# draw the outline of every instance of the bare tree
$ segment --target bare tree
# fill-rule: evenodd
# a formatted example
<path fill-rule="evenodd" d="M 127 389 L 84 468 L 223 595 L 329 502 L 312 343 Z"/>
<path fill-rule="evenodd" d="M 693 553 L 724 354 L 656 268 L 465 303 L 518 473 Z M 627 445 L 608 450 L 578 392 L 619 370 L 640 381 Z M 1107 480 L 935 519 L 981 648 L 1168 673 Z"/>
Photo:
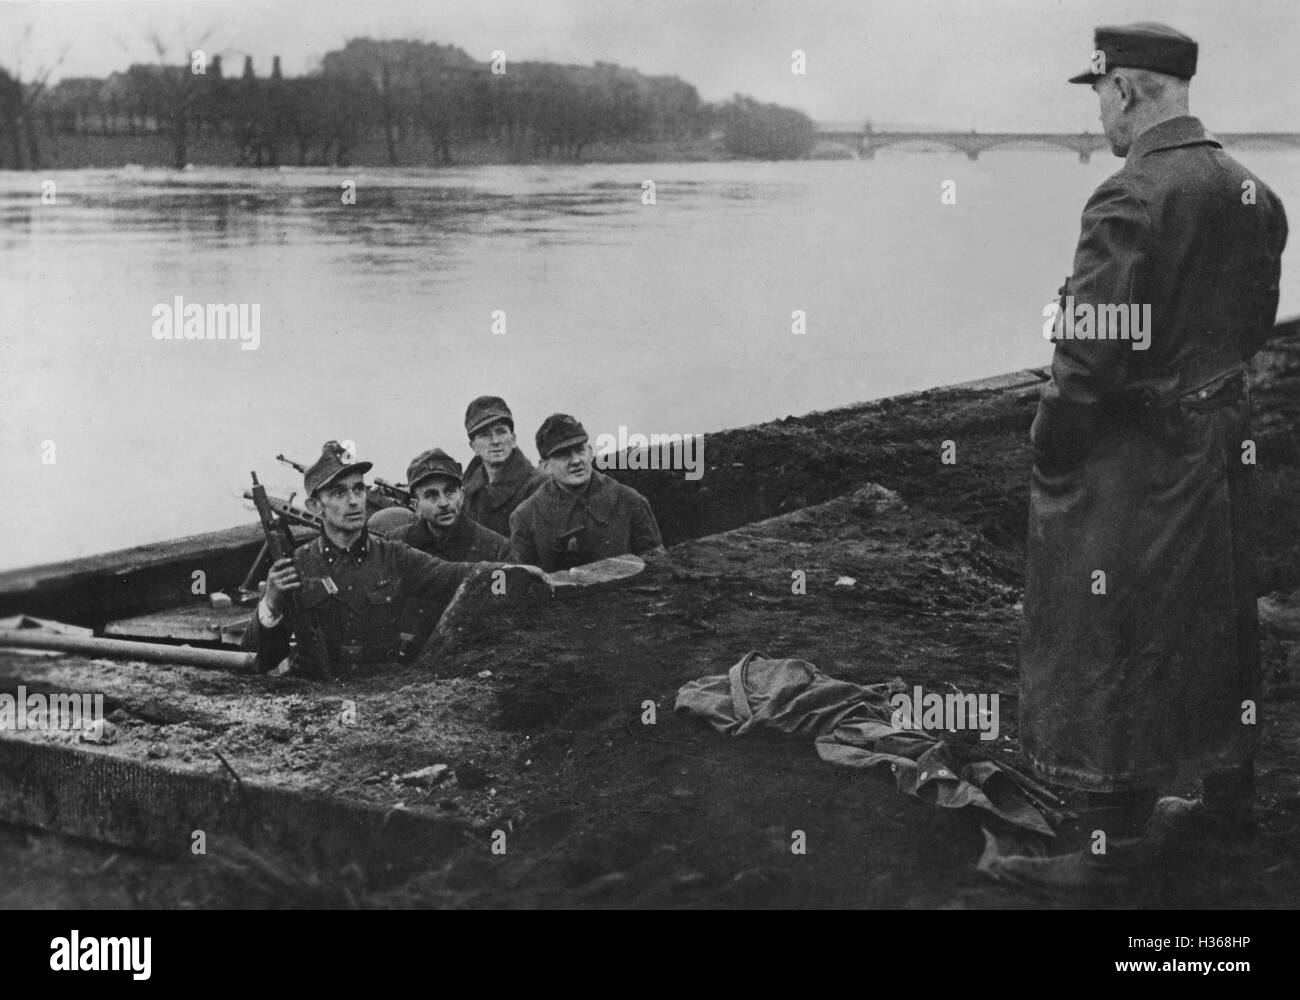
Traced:
<path fill-rule="evenodd" d="M 180 66 L 167 65 L 168 47 L 158 34 L 154 32 L 149 39 L 158 57 L 158 72 L 152 76 L 161 97 L 159 109 L 171 138 L 174 166 L 181 170 L 189 161 L 189 139 L 195 116 L 205 92 L 206 74 L 195 73 L 189 60 L 191 51 L 186 45 L 185 60 Z M 210 35 L 210 30 L 197 40 L 194 48 L 201 49 Z"/>
<path fill-rule="evenodd" d="M 16 169 L 39 169 L 42 163 L 37 126 L 37 105 L 45 91 L 50 77 L 64 61 L 68 51 L 66 47 L 50 65 L 36 68 L 29 82 L 24 82 L 24 55 L 32 50 L 31 43 L 35 24 L 29 21 L 24 27 L 17 43 L 17 57 L 7 90 L 7 98 L 0 95 L 0 100 L 7 100 L 10 106 L 0 110 L 0 116 L 10 134 L 11 146 L 14 152 Z"/>

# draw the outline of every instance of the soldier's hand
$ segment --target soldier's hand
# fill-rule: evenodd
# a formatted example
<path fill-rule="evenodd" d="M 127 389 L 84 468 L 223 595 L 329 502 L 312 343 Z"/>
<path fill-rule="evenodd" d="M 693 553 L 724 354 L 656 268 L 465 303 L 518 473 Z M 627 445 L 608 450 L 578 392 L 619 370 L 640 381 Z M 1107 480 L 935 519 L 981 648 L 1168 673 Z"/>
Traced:
<path fill-rule="evenodd" d="M 513 563 L 484 564 L 490 568 L 489 580 L 496 581 L 495 573 L 500 572 L 504 574 L 504 589 L 498 591 L 493 583 L 493 593 L 516 594 L 539 593 L 543 588 L 548 595 L 554 591 L 554 585 L 547 574 L 536 566 Z"/>
<path fill-rule="evenodd" d="M 282 614 L 286 593 L 301 588 L 301 578 L 291 558 L 285 558 L 275 562 L 268 573 L 265 597 L 268 607 L 272 614 Z"/>
<path fill-rule="evenodd" d="M 520 572 L 544 584 L 548 592 L 554 592 L 554 585 L 548 574 L 536 566 L 524 564 L 509 564 L 508 569 Z"/>

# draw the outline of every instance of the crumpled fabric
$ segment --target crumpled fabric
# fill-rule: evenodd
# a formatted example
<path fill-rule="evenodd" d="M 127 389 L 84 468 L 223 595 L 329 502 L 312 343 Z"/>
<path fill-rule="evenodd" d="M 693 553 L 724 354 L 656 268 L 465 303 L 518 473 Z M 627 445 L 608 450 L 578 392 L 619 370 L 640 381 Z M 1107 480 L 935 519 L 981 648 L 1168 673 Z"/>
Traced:
<path fill-rule="evenodd" d="M 679 689 L 674 709 L 705 719 L 716 730 L 737 737 L 760 729 L 813 739 L 819 756 L 832 764 L 864 771 L 889 769 L 899 790 L 937 807 L 974 810 L 994 816 L 1021 830 L 1050 837 L 1055 835 L 1048 819 L 997 762 L 969 758 L 969 752 L 956 753 L 951 745 L 921 730 L 893 727 L 890 695 L 906 688 L 900 680 L 861 686 L 826 676 L 812 663 L 796 659 L 767 659 L 751 651 L 726 673 L 692 680 Z"/>

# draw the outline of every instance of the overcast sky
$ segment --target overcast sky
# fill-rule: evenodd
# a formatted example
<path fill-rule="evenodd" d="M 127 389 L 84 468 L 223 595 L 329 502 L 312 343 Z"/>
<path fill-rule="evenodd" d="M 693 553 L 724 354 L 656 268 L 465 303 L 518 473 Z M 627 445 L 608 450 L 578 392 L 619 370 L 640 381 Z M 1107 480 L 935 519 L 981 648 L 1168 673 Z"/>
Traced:
<path fill-rule="evenodd" d="M 103 75 L 155 57 L 147 37 L 157 32 L 178 54 L 209 31 L 208 54 L 220 52 L 237 73 L 245 54 L 253 55 L 259 76 L 269 72 L 271 55 L 280 54 L 286 74 L 301 74 L 350 37 L 409 38 L 455 44 L 484 62 L 499 48 L 511 59 L 538 59 L 587 64 L 603 59 L 653 74 L 674 74 L 695 85 L 705 100 L 721 100 L 736 92 L 800 108 L 820 122 L 904 123 L 963 129 L 1099 131 L 1096 100 L 1089 90 L 1064 83 L 1088 64 L 1094 25 L 1151 20 L 1168 22 L 1200 41 L 1200 66 L 1192 87 L 1192 110 L 1213 130 L 1300 130 L 1300 2 L 1293 0 L 1127 2 L 1123 0 L 642 0 L 321 0 L 221 0 L 126 2 L 111 0 L 49 0 L 35 3 L 0 2 L 0 64 L 29 76 L 66 55 L 55 76 Z M 807 54 L 807 75 L 791 74 L 791 52 L 799 48 Z M 20 44 L 30 23 L 30 43 Z"/>

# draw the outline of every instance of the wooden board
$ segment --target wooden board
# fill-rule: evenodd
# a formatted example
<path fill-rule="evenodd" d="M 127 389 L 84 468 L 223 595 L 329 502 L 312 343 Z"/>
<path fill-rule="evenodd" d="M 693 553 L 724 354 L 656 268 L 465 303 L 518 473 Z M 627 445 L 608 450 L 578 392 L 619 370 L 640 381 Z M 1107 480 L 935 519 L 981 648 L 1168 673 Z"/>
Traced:
<path fill-rule="evenodd" d="M 546 574 L 556 588 L 590 587 L 628 578 L 639 574 L 645 567 L 644 561 L 635 555 L 628 554 L 608 558 L 567 570 Z"/>
<path fill-rule="evenodd" d="M 259 525 L 248 526 L 153 543 L 129 549 L 43 566 L 0 572 L 0 616 L 26 614 L 99 628 L 107 622 L 164 608 L 191 597 L 195 569 L 204 570 L 208 592 L 237 587 L 251 566 L 265 539 Z M 306 542 L 313 534 L 307 529 L 295 528 L 295 539 Z"/>
<path fill-rule="evenodd" d="M 84 636 L 90 636 L 94 634 L 92 629 L 81 627 L 60 622 L 26 615 L 19 615 L 6 618 L 0 618 L 0 628 L 7 629 L 38 629 L 63 635 Z"/>
<path fill-rule="evenodd" d="M 178 641 L 212 643 L 219 642 L 225 645 L 238 646 L 244 632 L 251 621 L 255 609 L 244 607 L 214 608 L 200 603 L 111 622 L 104 629 L 104 636 L 120 638 L 165 639 Z"/>

